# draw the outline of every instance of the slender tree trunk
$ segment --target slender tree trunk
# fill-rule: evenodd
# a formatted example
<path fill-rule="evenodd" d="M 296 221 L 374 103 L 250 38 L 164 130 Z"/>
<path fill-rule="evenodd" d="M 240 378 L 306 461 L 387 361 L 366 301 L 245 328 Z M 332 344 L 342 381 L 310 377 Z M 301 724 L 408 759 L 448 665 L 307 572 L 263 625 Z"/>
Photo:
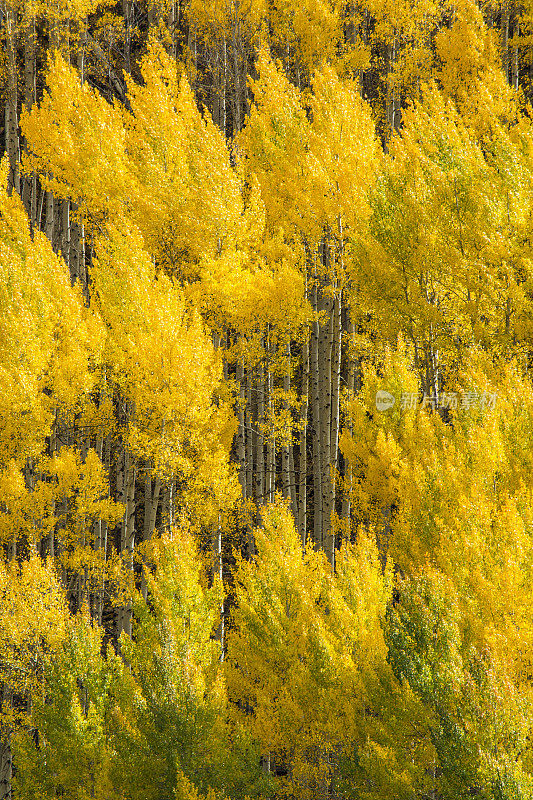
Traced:
<path fill-rule="evenodd" d="M 124 20 L 124 69 L 127 73 L 131 73 L 131 48 L 132 6 L 132 0 L 122 0 L 122 9 Z"/>
<path fill-rule="evenodd" d="M 322 477 L 320 441 L 321 421 L 320 394 L 319 349 L 320 327 L 318 319 L 319 308 L 318 301 L 318 289 L 315 269 L 315 283 L 312 294 L 314 317 L 311 340 L 311 356 L 312 412 L 313 429 L 312 434 L 313 468 L 313 536 L 315 547 L 321 547 L 322 543 Z"/>
<path fill-rule="evenodd" d="M 13 766 L 12 745 L 11 741 L 12 737 L 11 729 L 3 731 L 0 741 L 0 800 L 11 800 L 12 796 L 12 788 Z M 2 704 L 3 707 L 8 708 L 12 707 L 12 691 L 4 684 L 0 685 Z"/>
<path fill-rule="evenodd" d="M 256 422 L 257 430 L 255 448 L 254 497 L 255 501 L 258 506 L 264 504 L 265 500 L 265 485 L 264 474 L 265 468 L 264 445 L 264 436 L 263 432 L 265 419 L 265 395 L 264 364 L 262 359 L 257 368 L 257 384 Z"/>
<path fill-rule="evenodd" d="M 9 165 L 7 188 L 10 195 L 13 190 L 20 194 L 20 168 L 18 122 L 18 85 L 16 47 L 16 12 L 9 2 L 4 2 L 3 7 L 5 27 L 7 80 L 7 85 L 5 111 L 5 128 L 6 148 Z"/>
<path fill-rule="evenodd" d="M 169 30 L 171 43 L 170 48 L 170 54 L 174 60 L 177 58 L 177 39 L 179 8 L 179 4 L 174 0 L 170 4 L 167 21 L 167 25 Z"/>
<path fill-rule="evenodd" d="M 45 196 L 45 220 L 44 233 L 53 246 L 54 232 L 54 198 L 51 192 L 46 191 Z"/>
<path fill-rule="evenodd" d="M 13 759 L 12 754 L 11 737 L 11 733 L 5 734 L 0 742 L 0 800 L 11 800 L 12 796 Z"/>
<path fill-rule="evenodd" d="M 290 471 L 290 451 L 292 435 L 292 425 L 288 424 L 284 439 L 281 447 L 282 489 L 283 498 L 286 500 L 291 500 Z M 289 418 L 290 413 L 289 407 L 290 379 L 290 361 L 291 357 L 290 342 L 287 342 L 285 348 L 286 364 L 283 376 L 283 389 L 285 398 L 284 403 L 285 412 Z"/>
<path fill-rule="evenodd" d="M 302 351 L 302 377 L 301 394 L 302 402 L 300 414 L 299 471 L 298 508 L 298 526 L 303 547 L 307 545 L 307 420 L 309 404 L 308 400 L 309 386 L 309 341 L 306 336 Z"/>
<path fill-rule="evenodd" d="M 509 82 L 509 56 L 508 47 L 509 33 L 510 9 L 508 0 L 503 0 L 502 4 L 500 28 L 502 60 L 502 68 L 507 82 Z"/>
<path fill-rule="evenodd" d="M 76 276 L 71 273 L 71 260 L 70 256 L 71 250 L 71 236 L 70 213 L 70 201 L 68 198 L 60 200 L 61 226 L 61 232 L 60 245 L 61 253 L 71 276 L 72 283 Z"/>
<path fill-rule="evenodd" d="M 298 509 L 298 501 L 296 491 L 296 474 L 294 456 L 294 449 L 291 438 L 291 442 L 289 448 L 289 476 L 290 498 L 290 504 L 295 523 L 295 525 L 298 525 L 299 514 Z M 292 428 L 291 430 L 291 437 L 292 435 Z"/>
<path fill-rule="evenodd" d="M 331 565 L 334 563 L 334 548 L 331 516 L 333 511 L 332 492 L 333 488 L 332 477 L 331 442 L 332 378 L 332 359 L 334 322 L 333 315 L 333 303 L 330 297 L 325 296 L 323 302 L 323 308 L 327 315 L 321 333 L 319 348 L 320 402 L 320 445 L 322 476 L 322 546 Z"/>
<path fill-rule="evenodd" d="M 346 325 L 348 342 L 348 362 L 346 380 L 346 387 L 348 400 L 352 400 L 355 396 L 356 388 L 356 377 L 357 365 L 352 351 L 355 335 L 355 326 L 350 314 L 349 309 L 347 309 L 346 317 L 347 321 Z M 348 536 L 350 532 L 351 508 L 351 497 L 353 478 L 353 471 L 350 461 L 345 459 L 345 470 L 343 484 L 343 496 L 341 516 L 344 522 L 344 528 Z M 350 421 L 347 428 L 351 434 L 354 430 Z"/>
<path fill-rule="evenodd" d="M 123 519 L 123 527 L 122 550 L 128 567 L 133 577 L 134 562 L 133 558 L 135 543 L 135 503 L 134 499 L 135 493 L 136 474 L 135 465 L 127 449 L 125 455 L 125 482 L 123 498 L 123 502 L 125 506 L 125 513 Z M 132 601 L 129 599 L 124 610 L 123 629 L 130 637 L 132 630 Z"/>
<path fill-rule="evenodd" d="M 276 461 L 276 449 L 275 438 L 272 431 L 270 433 L 267 446 L 266 486 L 266 496 L 267 502 L 274 503 L 275 493 Z M 273 387 L 273 376 L 270 368 L 271 348 L 270 341 L 267 339 L 267 392 L 269 415 L 269 420 L 273 419 L 273 404 L 272 399 Z"/>
<path fill-rule="evenodd" d="M 148 462 L 145 481 L 144 516 L 143 541 L 149 541 L 153 536 L 155 529 L 162 484 L 159 477 L 152 478 L 152 463 Z"/>
<path fill-rule="evenodd" d="M 334 297 L 333 308 L 333 318 L 332 371 L 331 433 L 331 440 L 330 449 L 333 474 L 332 499 L 333 505 L 335 501 L 335 475 L 338 465 L 338 451 L 340 416 L 340 389 L 341 367 L 342 331 L 342 291 L 338 288 Z"/>
<path fill-rule="evenodd" d="M 135 464 L 126 446 L 123 443 L 117 457 L 117 470 L 116 481 L 117 495 L 124 508 L 124 512 L 120 527 L 120 552 L 133 577 L 133 554 L 135 543 L 135 493 L 136 475 Z M 131 636 L 132 604 L 130 600 L 126 605 L 118 610 L 117 617 L 117 637 L 124 631 Z M 119 410 L 119 420 L 126 429 L 134 411 L 133 405 L 127 401 L 119 400 L 118 404 Z"/>
<path fill-rule="evenodd" d="M 235 24 L 232 33 L 233 76 L 234 86 L 234 100 L 233 104 L 234 112 L 234 133 L 240 132 L 243 122 L 243 101 L 241 81 L 241 71 L 239 63 L 239 55 L 238 42 L 240 34 L 238 22 Z"/>
<path fill-rule="evenodd" d="M 223 584 L 223 560 L 222 537 L 222 531 L 221 524 L 219 519 L 217 527 L 214 532 L 212 541 L 213 561 L 213 575 L 218 577 L 222 586 Z M 224 600 L 222 599 L 219 610 L 220 617 L 219 626 L 217 633 L 217 638 L 220 644 L 220 662 L 224 661 L 225 635 L 225 617 Z"/>
<path fill-rule="evenodd" d="M 239 386 L 239 399 L 237 411 L 238 428 L 237 432 L 236 451 L 238 464 L 239 478 L 243 499 L 246 499 L 246 466 L 245 437 L 245 398 L 244 373 L 243 362 L 239 358 L 236 371 L 236 380 Z"/>
<path fill-rule="evenodd" d="M 99 518 L 94 524 L 94 548 L 96 552 L 103 551 L 103 563 L 105 563 L 107 558 L 107 553 L 103 543 L 107 544 L 107 523 Z M 103 604 L 103 584 L 100 584 L 96 592 L 94 612 L 96 620 L 100 623 L 102 618 Z M 104 438 L 103 430 L 100 430 L 96 436 L 95 450 L 101 462 L 104 463 Z M 106 390 L 105 379 L 102 379 L 102 384 L 100 392 L 100 407 L 106 398 Z"/>
<path fill-rule="evenodd" d="M 246 498 L 253 498 L 253 453 L 254 455 L 252 428 L 253 428 L 253 413 L 252 390 L 253 371 L 251 367 L 247 367 L 245 380 L 246 384 L 245 430 L 245 461 L 246 483 Z"/>
<path fill-rule="evenodd" d="M 152 473 L 152 461 L 147 461 L 146 468 L 144 499 L 143 541 L 147 541 L 151 540 L 155 530 L 158 509 L 162 483 L 159 477 L 153 478 Z M 141 593 L 146 602 L 148 593 L 148 588 L 145 571 L 143 570 L 141 578 Z"/>
<path fill-rule="evenodd" d="M 35 19 L 31 18 L 28 22 L 24 35 L 24 106 L 27 111 L 31 110 L 32 106 L 36 101 L 36 34 Z M 32 174 L 24 177 L 23 182 L 23 202 L 32 226 L 37 227 L 37 180 L 36 175 Z"/>
<path fill-rule="evenodd" d="M 221 84 L 221 126 L 224 136 L 227 136 L 227 80 L 227 44 L 224 36 L 222 43 L 222 61 Z"/>
<path fill-rule="evenodd" d="M 513 32 L 513 37 L 515 41 L 512 52 L 511 84 L 516 91 L 518 91 L 519 85 L 519 50 L 518 43 L 520 32 L 518 21 L 515 21 L 515 24 Z"/>

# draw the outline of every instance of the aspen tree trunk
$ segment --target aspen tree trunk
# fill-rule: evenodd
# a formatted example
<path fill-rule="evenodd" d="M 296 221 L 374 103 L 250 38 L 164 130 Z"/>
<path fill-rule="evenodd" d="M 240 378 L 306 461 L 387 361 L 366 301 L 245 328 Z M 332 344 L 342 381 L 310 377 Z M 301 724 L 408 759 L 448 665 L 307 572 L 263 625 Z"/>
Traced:
<path fill-rule="evenodd" d="M 228 362 L 226 357 L 223 357 L 223 377 L 226 382 L 229 378 Z M 226 331 L 221 339 L 221 344 L 223 351 L 228 349 L 228 336 Z"/>
<path fill-rule="evenodd" d="M 151 4 L 149 5 L 148 14 L 148 20 L 150 28 L 156 26 L 157 22 L 157 10 L 155 6 L 156 5 Z"/>
<path fill-rule="evenodd" d="M 151 460 L 146 463 L 146 472 L 144 492 L 144 511 L 143 534 L 143 541 L 148 541 L 152 538 L 155 528 L 161 488 L 161 481 L 159 477 L 153 478 L 152 473 L 153 466 Z M 146 602 L 148 589 L 144 569 L 141 578 L 141 594 Z"/>
<path fill-rule="evenodd" d="M 24 33 L 24 105 L 28 112 L 36 101 L 36 35 L 35 18 L 31 18 L 28 23 Z M 32 227 L 37 226 L 37 177 L 33 174 L 26 176 L 23 180 L 23 202 L 30 220 Z"/>
<path fill-rule="evenodd" d="M 8 734 L 0 744 L 0 800 L 11 800 L 12 796 L 12 792 L 11 788 L 12 784 L 12 772 L 13 768 L 12 761 L 11 734 Z"/>
<path fill-rule="evenodd" d="M 133 575 L 134 566 L 133 561 L 133 557 L 135 542 L 135 505 L 134 498 L 135 492 L 136 474 L 135 465 L 127 449 L 124 455 L 125 464 L 124 468 L 125 472 L 125 479 L 123 499 L 125 510 L 122 526 L 122 535 L 121 548 L 126 557 L 127 565 Z M 132 602 L 129 600 L 124 610 L 123 625 L 123 629 L 127 634 L 131 636 L 132 626 Z"/>
<path fill-rule="evenodd" d="M 266 491 L 266 499 L 268 503 L 273 503 L 275 499 L 276 485 L 276 446 L 275 437 L 273 437 L 268 441 L 267 452 L 267 461 L 266 480 L 267 484 Z"/>
<path fill-rule="evenodd" d="M 13 761 L 12 752 L 12 732 L 10 728 L 3 731 L 0 741 L 0 800 L 11 800 L 12 796 Z M 0 687 L 2 706 L 8 708 L 12 708 L 13 699 L 11 689 L 2 683 Z"/>
<path fill-rule="evenodd" d="M 188 50 L 193 53 L 194 59 L 194 74 L 191 81 L 191 89 L 196 93 L 197 85 L 196 79 L 197 75 L 197 33 L 195 25 L 191 24 L 188 31 L 187 44 Z"/>
<path fill-rule="evenodd" d="M 298 507 L 298 526 L 303 547 L 307 545 L 307 428 L 309 381 L 309 340 L 306 336 L 302 351 L 302 379 L 301 390 L 302 404 L 300 414 L 299 470 Z"/>
<path fill-rule="evenodd" d="M 76 276 L 71 270 L 71 260 L 70 256 L 71 240 L 70 213 L 70 201 L 68 198 L 60 200 L 61 218 L 61 228 L 60 249 L 64 260 L 69 270 L 69 273 L 71 277 L 71 282 L 73 282 Z"/>
<path fill-rule="evenodd" d="M 77 608 L 81 609 L 84 603 L 88 603 L 88 571 L 85 566 L 83 573 L 78 573 L 76 577 L 76 600 Z M 90 437 L 83 437 L 79 450 L 82 463 L 85 463 L 91 444 Z M 88 527 L 83 519 L 82 524 L 82 539 L 81 544 L 84 549 L 88 544 L 87 537 Z M 67 509 L 67 500 L 65 497 L 65 513 Z M 57 420 L 56 422 L 56 430 L 57 428 Z"/>
<path fill-rule="evenodd" d="M 18 92 L 16 46 L 16 12 L 10 3 L 4 2 L 3 7 L 5 26 L 7 79 L 5 113 L 5 137 L 9 168 L 7 187 L 9 195 L 13 190 L 20 194 L 20 165 L 18 127 Z"/>
<path fill-rule="evenodd" d="M 331 513 L 335 512 L 336 490 L 336 483 L 338 467 L 338 455 L 340 412 L 340 389 L 342 342 L 342 290 L 338 288 L 333 301 L 333 318 L 332 322 L 333 334 L 331 380 L 332 385 L 331 392 L 332 397 L 331 406 L 330 453 L 331 479 Z M 331 547 L 334 548 L 333 533 Z"/>
<path fill-rule="evenodd" d="M 51 192 L 46 191 L 45 196 L 45 217 L 44 232 L 53 247 L 54 229 L 54 198 Z"/>
<path fill-rule="evenodd" d="M 424 393 L 430 397 L 437 398 L 439 391 L 439 376 L 438 353 L 435 349 L 434 344 L 433 328 L 430 323 L 429 334 L 429 338 L 423 343 L 423 373 L 421 376 L 421 381 Z"/>
<path fill-rule="evenodd" d="M 342 288 L 339 284 L 339 280 L 337 276 L 332 306 L 332 320 L 331 327 L 332 331 L 331 378 L 331 417 L 330 440 L 330 469 L 331 495 L 330 528 L 331 526 L 331 515 L 335 512 L 336 490 L 336 484 L 338 468 L 338 453 L 340 414 L 340 391 L 342 344 Z M 342 280 L 344 273 L 343 225 L 340 215 L 338 221 L 338 240 L 339 272 Z M 334 530 L 330 531 L 331 544 L 331 554 L 330 563 L 334 569 Z"/>
<path fill-rule="evenodd" d="M 133 551 L 135 543 L 135 504 L 134 500 L 136 476 L 134 462 L 126 446 L 123 442 L 117 455 L 117 464 L 116 483 L 117 495 L 124 508 L 124 512 L 120 527 L 120 551 L 128 567 L 133 573 Z M 131 635 L 131 616 L 132 609 L 131 601 L 117 611 L 117 638 L 123 630 Z M 118 405 L 118 413 L 119 421 L 126 429 L 134 410 L 132 404 L 119 398 Z"/>
<path fill-rule="evenodd" d="M 97 552 L 103 550 L 103 561 L 106 562 L 107 556 L 106 548 L 104 549 L 104 543 L 107 544 L 107 523 L 100 519 L 94 523 L 94 548 Z M 101 623 L 103 607 L 103 586 L 99 586 L 97 590 L 95 600 L 94 615 L 99 624 Z M 103 433 L 100 429 L 96 438 L 95 450 L 101 462 L 104 463 L 104 438 Z M 106 391 L 105 384 L 102 384 L 100 395 L 100 405 L 104 402 L 106 395 Z"/>
<path fill-rule="evenodd" d="M 246 484 L 246 498 L 253 498 L 253 454 L 254 450 L 252 433 L 253 423 L 252 382 L 252 368 L 248 367 L 245 378 L 246 384 L 245 430 L 245 462 Z"/>
<path fill-rule="evenodd" d="M 224 37 L 222 45 L 222 56 L 223 60 L 222 65 L 222 129 L 224 136 L 227 136 L 227 69 L 228 71 L 227 62 L 227 43 Z"/>
<path fill-rule="evenodd" d="M 66 59 L 68 55 L 69 39 L 68 24 L 61 29 L 59 22 L 54 22 L 51 24 L 50 35 L 51 51 L 59 50 Z M 44 232 L 55 250 L 56 241 L 54 243 L 55 216 L 58 210 L 52 193 L 47 191 L 44 198 L 45 214 Z M 60 215 L 61 213 L 61 203 L 60 205 Z"/>
<path fill-rule="evenodd" d="M 502 60 L 502 68 L 507 82 L 509 82 L 509 60 L 508 45 L 509 33 L 510 11 L 508 0 L 503 0 L 502 4 L 500 28 Z"/>
<path fill-rule="evenodd" d="M 149 461 L 146 472 L 145 486 L 144 515 L 143 541 L 149 541 L 154 534 L 156 522 L 162 483 L 160 477 L 152 478 L 152 465 Z"/>
<path fill-rule="evenodd" d="M 512 57 L 511 84 L 516 91 L 518 91 L 519 85 L 519 53 L 518 40 L 520 32 L 519 25 L 516 20 L 515 26 L 513 31 L 513 35 L 517 43 L 513 46 Z"/>
<path fill-rule="evenodd" d="M 71 224 L 70 262 L 71 279 L 74 281 L 78 280 L 87 304 L 89 300 L 87 271 L 85 261 L 85 235 L 83 223 L 75 221 Z"/>
<path fill-rule="evenodd" d="M 222 586 L 223 582 L 223 562 L 222 539 L 222 531 L 220 518 L 212 539 L 213 563 L 213 577 L 218 576 Z M 224 602 L 223 598 L 219 610 L 220 618 L 219 627 L 217 633 L 217 637 L 220 644 L 220 661 L 224 662 L 225 634 L 225 619 Z"/>
<path fill-rule="evenodd" d="M 47 191 L 45 195 L 45 218 L 44 233 L 49 240 L 53 248 L 54 244 L 55 205 L 53 195 L 51 192 Z M 59 49 L 59 33 L 57 24 L 52 24 L 50 33 L 51 41 L 51 50 Z"/>
<path fill-rule="evenodd" d="M 289 430 L 287 431 L 281 448 L 282 488 L 282 494 L 284 499 L 291 500 L 290 471 L 290 450 L 292 434 L 292 426 L 288 426 Z M 288 404 L 288 398 L 290 390 L 290 359 L 291 355 L 290 342 L 286 343 L 285 352 L 287 363 L 283 377 L 283 389 L 285 397 L 284 404 L 286 414 L 289 415 Z"/>
<path fill-rule="evenodd" d="M 58 450 L 57 443 L 58 419 L 56 410 L 51 431 L 49 449 L 49 454 L 52 459 Z M 56 556 L 55 543 L 55 539 L 56 529 L 53 526 L 50 531 L 49 538 L 48 554 L 53 560 Z M 66 498 L 63 502 L 63 507 L 64 515 L 66 518 L 67 504 Z M 56 515 L 56 501 L 54 500 L 52 504 L 52 513 Z M 61 532 L 57 529 L 58 539 Z M 60 523 L 61 528 L 63 528 L 65 523 Z"/>
<path fill-rule="evenodd" d="M 172 481 L 165 487 L 161 504 L 163 525 L 170 533 L 173 525 L 173 483 Z"/>
<path fill-rule="evenodd" d="M 169 4 L 170 6 L 167 19 L 167 24 L 171 39 L 170 54 L 174 60 L 177 58 L 177 35 L 179 8 L 179 4 L 175 0 Z"/>
<path fill-rule="evenodd" d="M 346 382 L 347 395 L 349 400 L 355 398 L 356 386 L 356 363 L 351 348 L 354 344 L 355 332 L 355 326 L 347 308 L 347 325 L 346 325 L 348 337 L 348 362 Z M 341 517 L 345 522 L 348 535 L 350 530 L 351 506 L 351 496 L 353 477 L 352 467 L 350 461 L 345 461 L 344 485 Z M 348 424 L 348 431 L 353 434 L 353 426 L 350 420 Z"/>
<path fill-rule="evenodd" d="M 320 409 L 320 391 L 321 393 L 319 366 L 319 349 L 320 327 L 318 317 L 319 310 L 318 299 L 318 288 L 316 278 L 312 294 L 314 317 L 311 340 L 311 366 L 313 438 L 312 442 L 313 458 L 313 515 L 314 519 L 313 530 L 313 536 L 315 547 L 320 547 L 322 543 L 322 480 L 320 434 L 321 428 Z"/>
<path fill-rule="evenodd" d="M 241 489 L 243 499 L 246 499 L 246 470 L 245 461 L 246 457 L 245 448 L 245 401 L 244 370 L 241 358 L 237 363 L 236 376 L 236 380 L 239 386 L 239 399 L 237 411 L 238 428 L 237 432 L 236 451 Z"/>
<path fill-rule="evenodd" d="M 24 477 L 25 487 L 31 494 L 34 490 L 35 486 L 35 462 L 33 458 L 28 458 L 24 467 Z M 42 541 L 39 528 L 39 521 L 33 516 L 32 521 L 33 536 L 35 543 L 35 548 L 37 553 L 42 555 Z"/>
<path fill-rule="evenodd" d="M 256 421 L 257 431 L 255 445 L 255 455 L 254 459 L 255 463 L 254 482 L 254 498 L 257 505 L 263 505 L 265 501 L 265 485 L 264 474 L 265 468 L 264 445 L 264 436 L 263 431 L 264 427 L 265 407 L 265 395 L 264 364 L 261 359 L 257 369 L 257 397 L 256 410 L 257 408 Z"/>
<path fill-rule="evenodd" d="M 167 509 L 168 513 L 168 525 L 171 532 L 174 524 L 174 481 L 172 480 L 169 486 L 168 491 Z"/>
<path fill-rule="evenodd" d="M 103 552 L 105 564 L 107 561 L 109 529 L 109 524 L 105 521 L 102 526 L 102 534 L 101 545 Z M 104 601 L 105 579 L 105 574 L 103 571 L 98 598 L 99 596 L 98 620 L 99 624 L 102 624 L 103 607 Z M 104 462 L 108 470 L 108 474 L 110 474 L 111 455 L 111 438 L 108 434 L 105 438 Z M 111 492 L 109 488 L 108 496 L 110 496 Z"/>
<path fill-rule="evenodd" d="M 88 287 L 88 280 L 85 261 L 85 235 L 84 226 L 82 222 L 76 219 L 76 214 L 77 208 L 76 204 L 71 203 L 69 208 L 70 224 L 69 263 L 72 282 L 79 281 L 84 296 L 87 303 L 89 302 Z M 83 20 L 80 27 L 80 39 L 76 57 L 77 68 L 82 86 L 85 81 L 85 58 L 87 39 L 87 21 Z"/>
<path fill-rule="evenodd" d="M 327 316 L 321 329 L 321 335 L 319 345 L 320 406 L 320 445 L 322 476 L 322 546 L 331 565 L 334 565 L 334 551 L 331 520 L 331 516 L 333 509 L 332 497 L 331 428 L 332 393 L 332 366 L 333 332 L 334 323 L 333 316 L 333 304 L 331 298 L 324 296 L 323 308 L 326 312 Z"/>
<path fill-rule="evenodd" d="M 88 23 L 87 19 L 83 19 L 80 25 L 80 29 L 79 44 L 76 57 L 76 63 L 80 79 L 82 86 L 85 82 L 85 59 L 87 43 L 88 29 Z"/>
<path fill-rule="evenodd" d="M 0 800 L 11 800 L 12 796 L 12 788 L 13 766 L 11 739 L 12 737 L 11 732 L 3 734 L 2 740 L 0 742 Z M 5 689 L 3 693 L 5 697 Z"/>
<path fill-rule="evenodd" d="M 242 110 L 243 106 L 243 102 L 241 82 L 241 71 L 239 65 L 238 45 L 239 29 L 239 24 L 237 23 L 233 26 L 232 35 L 233 74 L 234 86 L 234 134 L 241 130 L 243 122 L 243 115 Z"/>
<path fill-rule="evenodd" d="M 298 502 L 296 494 L 296 475 L 294 457 L 294 448 L 291 439 L 291 443 L 289 447 L 289 475 L 290 497 L 290 504 L 296 527 L 297 526 L 299 517 L 298 506 Z M 291 437 L 292 435 L 292 427 L 291 429 Z"/>
<path fill-rule="evenodd" d="M 127 73 L 131 73 L 131 32 L 132 0 L 122 0 L 122 9 L 124 20 L 124 69 Z"/>
<path fill-rule="evenodd" d="M 266 496 L 267 502 L 274 503 L 275 493 L 276 461 L 276 448 L 274 434 L 270 434 L 267 447 L 266 485 Z M 267 339 L 267 355 L 268 359 L 267 370 L 267 391 L 269 414 L 269 419 L 272 420 L 273 414 L 272 394 L 273 390 L 273 377 L 270 368 L 270 362 L 271 350 L 270 341 Z"/>

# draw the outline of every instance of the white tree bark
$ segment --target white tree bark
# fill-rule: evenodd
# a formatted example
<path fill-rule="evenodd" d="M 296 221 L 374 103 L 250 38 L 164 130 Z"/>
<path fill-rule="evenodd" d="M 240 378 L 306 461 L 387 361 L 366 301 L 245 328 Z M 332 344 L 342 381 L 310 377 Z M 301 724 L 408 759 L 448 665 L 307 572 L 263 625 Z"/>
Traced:
<path fill-rule="evenodd" d="M 236 380 L 239 386 L 239 401 L 237 411 L 238 426 L 236 444 L 236 451 L 238 466 L 239 478 L 243 499 L 246 499 L 246 464 L 245 441 L 245 397 L 244 374 L 243 362 L 240 358 L 236 370 Z"/>
<path fill-rule="evenodd" d="M 255 502 L 258 506 L 264 504 L 265 500 L 265 481 L 264 477 L 265 467 L 264 440 L 263 428 L 265 420 L 265 391 L 264 368 L 263 360 L 261 360 L 257 368 L 257 381 L 256 426 L 257 430 L 255 444 L 255 448 L 254 495 Z"/>
<path fill-rule="evenodd" d="M 252 383 L 253 377 L 252 368 L 248 367 L 246 371 L 246 396 L 245 419 L 245 456 L 246 488 L 246 497 L 253 498 L 253 457 L 254 453 L 253 440 L 253 413 L 252 390 Z"/>
<path fill-rule="evenodd" d="M 9 2 L 2 3 L 5 25 L 5 30 L 7 78 L 5 114 L 5 137 L 9 168 L 7 188 L 10 195 L 13 190 L 20 194 L 20 163 L 18 125 L 18 86 L 16 48 L 16 11 Z"/>
<path fill-rule="evenodd" d="M 311 374 L 312 420 L 313 425 L 312 436 L 313 464 L 313 538 L 315 547 L 322 547 L 322 477 L 320 441 L 321 419 L 319 357 L 319 349 L 320 327 L 318 319 L 319 306 L 318 301 L 318 290 L 315 270 L 315 283 L 312 293 L 312 299 L 314 316 L 311 339 L 311 350 L 310 354 Z"/>
<path fill-rule="evenodd" d="M 291 500 L 290 461 L 290 452 L 292 433 L 292 429 L 287 431 L 281 447 L 281 463 L 282 495 L 285 500 Z M 290 361 L 291 357 L 290 342 L 285 345 L 285 352 L 286 364 L 283 376 L 283 389 L 285 397 L 284 404 L 285 414 L 290 415 L 288 399 L 290 391 Z"/>
<path fill-rule="evenodd" d="M 307 420 L 309 404 L 308 400 L 309 386 L 309 339 L 306 337 L 302 350 L 302 375 L 301 394 L 302 402 L 300 414 L 299 470 L 298 499 L 298 527 L 303 546 L 305 547 L 307 543 Z"/>

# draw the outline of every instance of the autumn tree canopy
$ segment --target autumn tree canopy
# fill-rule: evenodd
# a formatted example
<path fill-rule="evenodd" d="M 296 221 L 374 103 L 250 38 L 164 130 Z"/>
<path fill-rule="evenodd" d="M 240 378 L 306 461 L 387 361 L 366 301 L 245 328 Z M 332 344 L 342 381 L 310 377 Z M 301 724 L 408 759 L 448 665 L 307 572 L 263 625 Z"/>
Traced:
<path fill-rule="evenodd" d="M 533 127 L 533 8 L 527 2 L 271 0 L 227 2 L 1 0 L 0 10 L 0 386 L 0 800 L 170 800 L 462 800 L 529 800 L 533 792 L 533 348 Z"/>

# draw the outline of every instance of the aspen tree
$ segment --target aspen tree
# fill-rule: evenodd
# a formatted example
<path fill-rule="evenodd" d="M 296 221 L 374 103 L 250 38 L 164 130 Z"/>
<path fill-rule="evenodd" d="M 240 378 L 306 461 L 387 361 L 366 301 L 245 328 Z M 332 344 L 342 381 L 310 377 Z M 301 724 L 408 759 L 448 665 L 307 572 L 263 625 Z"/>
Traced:
<path fill-rule="evenodd" d="M 325 556 L 311 549 L 303 550 L 291 513 L 286 508 L 271 506 L 264 511 L 265 529 L 255 531 L 257 554 L 251 562 L 240 560 L 236 576 L 238 604 L 228 636 L 227 664 L 230 698 L 239 701 L 240 708 L 250 708 L 251 714 L 237 713 L 261 743 L 263 751 L 285 767 L 288 776 L 280 781 L 279 793 L 308 798 L 339 777 L 338 765 L 366 735 L 362 733 L 364 703 L 363 672 L 371 673 L 377 664 L 384 664 L 385 650 L 379 621 L 384 612 L 391 585 L 389 571 L 383 576 L 375 547 L 367 538 L 355 548 L 345 548 L 339 553 L 338 578 L 333 578 Z"/>
<path fill-rule="evenodd" d="M 314 539 L 318 547 L 327 546 L 330 560 L 333 565 L 334 540 L 331 532 L 331 516 L 335 504 L 332 473 L 337 466 L 337 450 L 341 340 L 339 317 L 343 274 L 338 274 L 337 256 L 356 227 L 368 212 L 364 193 L 372 182 L 374 151 L 373 130 L 369 114 L 356 92 L 339 80 L 331 69 L 317 74 L 311 99 L 312 124 L 303 117 L 303 103 L 297 92 L 263 54 L 259 60 L 260 81 L 253 85 L 256 102 L 240 140 L 247 152 L 247 165 L 258 176 L 267 213 L 267 225 L 280 225 L 281 214 L 292 222 L 288 241 L 303 238 L 314 249 L 320 247 L 322 266 L 315 258 L 314 265 L 316 286 L 312 295 L 316 317 L 310 350 L 313 405 Z M 291 163 L 294 174 L 287 180 L 286 162 Z M 330 288 L 336 281 L 338 285 L 334 301 Z M 341 239 L 338 243 L 333 232 L 342 231 Z M 363 165 L 366 170 L 365 179 L 360 179 Z"/>
<path fill-rule="evenodd" d="M 65 634 L 68 613 L 52 564 L 45 564 L 38 556 L 34 555 L 20 567 L 14 562 L 7 568 L 3 563 L 0 569 L 1 612 L 0 617 L 0 678 L 1 692 L 0 721 L 0 797 L 8 799 L 12 796 L 12 762 L 13 740 L 19 730 L 27 723 L 26 708 L 34 692 L 42 691 L 43 665 L 53 652 L 57 651 Z"/>
<path fill-rule="evenodd" d="M 210 637 L 218 619 L 222 588 L 217 578 L 211 589 L 206 589 L 197 550 L 190 534 L 175 528 L 171 533 L 149 546 L 149 560 L 155 567 L 154 572 L 145 567 L 148 601 L 136 596 L 134 634 L 132 639 L 122 634 L 121 648 L 131 667 L 135 690 L 126 713 L 133 715 L 134 728 L 117 739 L 119 759 L 124 763 L 126 777 L 133 768 L 138 782 L 131 797 L 159 797 L 175 792 L 181 771 L 199 788 L 206 790 L 224 771 L 223 752 L 225 701 L 219 658 L 219 645 Z"/>
<path fill-rule="evenodd" d="M 4 467 L 13 458 L 20 467 L 27 458 L 39 455 L 51 428 L 53 414 L 57 408 L 67 415 L 82 408 L 96 382 L 94 367 L 98 362 L 102 341 L 102 331 L 95 317 L 85 310 L 79 292 L 71 287 L 68 274 L 63 263 L 53 252 L 49 243 L 39 231 L 31 234 L 28 221 L 19 198 L 14 195 L 9 199 L 4 185 L 0 190 L 0 269 L 2 276 L 1 300 L 2 316 L 1 352 L 3 433 L 0 459 Z"/>
<path fill-rule="evenodd" d="M 92 623 L 86 610 L 68 620 L 63 638 L 53 657 L 48 656 L 43 672 L 44 692 L 34 696 L 31 709 L 31 724 L 38 733 L 37 743 L 28 729 L 18 735 L 16 742 L 17 775 L 14 788 L 18 796 L 42 798 L 66 794 L 99 798 L 120 796 L 115 780 L 111 731 L 113 731 L 120 683 L 128 683 L 126 669 L 118 657 L 109 648 L 104 657 L 102 650 L 103 629 Z"/>

